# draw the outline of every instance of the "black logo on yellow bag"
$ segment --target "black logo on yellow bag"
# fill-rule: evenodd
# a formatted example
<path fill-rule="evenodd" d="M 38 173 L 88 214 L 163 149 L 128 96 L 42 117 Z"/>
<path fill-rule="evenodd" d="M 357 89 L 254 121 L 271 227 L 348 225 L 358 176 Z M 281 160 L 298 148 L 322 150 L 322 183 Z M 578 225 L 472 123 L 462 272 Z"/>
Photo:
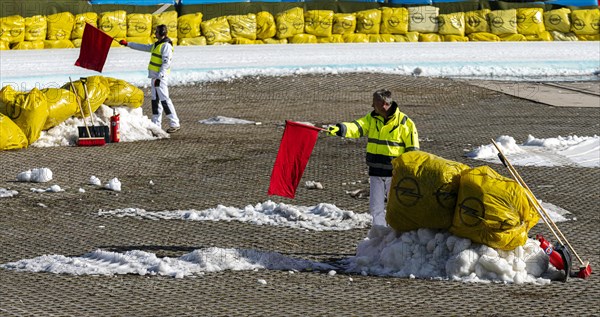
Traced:
<path fill-rule="evenodd" d="M 600 28 L 600 19 L 596 19 L 592 21 L 590 25 L 591 25 L 591 27 L 595 30 L 599 30 Z"/>
<path fill-rule="evenodd" d="M 207 40 L 207 42 L 211 43 L 215 43 L 214 42 L 216 38 L 216 36 L 214 32 L 213 31 L 210 31 L 206 32 L 205 36 Z"/>
<path fill-rule="evenodd" d="M 277 29 L 280 34 L 286 34 L 288 32 L 288 28 L 286 24 L 284 23 L 280 23 L 282 24 L 277 25 Z"/>
<path fill-rule="evenodd" d="M 399 180 L 395 188 L 395 193 L 399 203 L 400 204 L 407 207 L 413 206 L 417 204 L 419 200 L 423 197 L 421 193 L 420 188 L 416 180 L 410 177 L 406 177 Z"/>
<path fill-rule="evenodd" d="M 341 24 L 344 29 L 348 29 L 352 28 L 353 23 L 352 22 L 352 21 L 347 20 L 343 20 Z"/>
<path fill-rule="evenodd" d="M 459 216 L 461 223 L 468 227 L 475 227 L 481 223 L 485 216 L 485 209 L 484 205 L 482 201 L 476 198 L 472 197 L 466 197 L 459 205 Z"/>
<path fill-rule="evenodd" d="M 413 22 L 417 23 L 421 23 L 425 20 L 424 16 L 420 13 L 414 13 L 411 18 Z"/>
<path fill-rule="evenodd" d="M 106 32 L 110 32 L 113 28 L 114 26 L 112 22 L 110 21 L 105 21 L 101 23 L 100 27 L 102 31 Z"/>
<path fill-rule="evenodd" d="M 552 25 L 557 25 L 561 23 L 562 23 L 562 19 L 560 15 L 556 14 L 552 14 L 548 19 L 548 22 Z"/>
<path fill-rule="evenodd" d="M 444 184 L 438 188 L 435 193 L 436 199 L 439 205 L 446 209 L 452 209 L 455 207 L 457 196 L 457 192 L 452 188 L 452 184 Z"/>
<path fill-rule="evenodd" d="M 145 33 L 148 29 L 148 28 L 146 23 L 138 22 L 139 23 L 135 23 L 133 27 L 134 27 L 135 31 L 139 33 Z"/>
<path fill-rule="evenodd" d="M 520 23 L 524 23 L 526 20 L 526 16 L 523 14 L 518 14 L 516 18 L 517 18 L 517 22 Z"/>
<path fill-rule="evenodd" d="M 369 19 L 366 19 L 362 21 L 362 25 L 363 29 L 368 30 L 372 29 L 374 25 L 373 21 Z"/>
<path fill-rule="evenodd" d="M 302 20 L 295 20 L 292 24 L 293 27 L 298 31 L 302 31 L 304 27 L 304 21 Z"/>
<path fill-rule="evenodd" d="M 491 21 L 492 26 L 496 28 L 501 28 L 503 26 L 504 22 L 504 20 L 500 17 L 494 17 Z"/>
<path fill-rule="evenodd" d="M 581 19 L 575 19 L 573 22 L 573 28 L 577 29 L 575 30 L 580 30 L 584 29 L 586 25 L 584 21 Z"/>
<path fill-rule="evenodd" d="M 393 28 L 397 27 L 400 23 L 399 19 L 396 17 L 391 17 L 388 21 L 388 25 Z"/>
<path fill-rule="evenodd" d="M 472 16 L 467 19 L 467 25 L 468 25 L 473 28 L 477 28 L 481 23 L 482 22 L 480 18 L 478 17 Z"/>

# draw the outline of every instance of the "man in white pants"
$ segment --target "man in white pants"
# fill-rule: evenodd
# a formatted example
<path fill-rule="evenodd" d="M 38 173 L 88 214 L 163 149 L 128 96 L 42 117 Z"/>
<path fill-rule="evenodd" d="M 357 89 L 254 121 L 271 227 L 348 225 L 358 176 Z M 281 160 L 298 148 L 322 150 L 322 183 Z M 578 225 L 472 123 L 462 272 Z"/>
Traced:
<path fill-rule="evenodd" d="M 119 40 L 120 44 L 136 50 L 151 52 L 151 57 L 148 69 L 148 77 L 151 78 L 151 88 L 152 122 L 161 127 L 162 117 L 163 110 L 166 116 L 169 120 L 169 128 L 165 131 L 172 134 L 180 129 L 180 123 L 174 106 L 169 96 L 167 81 L 170 70 L 173 53 L 174 52 L 172 41 L 167 36 L 168 30 L 166 25 L 162 24 L 156 27 L 155 35 L 158 41 L 153 44 L 128 43 L 126 40 Z"/>
<path fill-rule="evenodd" d="M 372 112 L 361 118 L 351 122 L 342 122 L 328 128 L 329 134 L 349 138 L 358 138 L 364 136 L 368 137 L 366 152 L 366 162 L 369 168 L 370 184 L 370 200 L 369 209 L 373 219 L 373 226 L 386 226 L 385 214 L 386 210 L 387 197 L 390 190 L 392 174 L 392 160 L 405 152 L 419 149 L 418 133 L 414 122 L 406 115 L 400 111 L 396 102 L 392 101 L 390 90 L 377 90 L 373 95 Z"/>

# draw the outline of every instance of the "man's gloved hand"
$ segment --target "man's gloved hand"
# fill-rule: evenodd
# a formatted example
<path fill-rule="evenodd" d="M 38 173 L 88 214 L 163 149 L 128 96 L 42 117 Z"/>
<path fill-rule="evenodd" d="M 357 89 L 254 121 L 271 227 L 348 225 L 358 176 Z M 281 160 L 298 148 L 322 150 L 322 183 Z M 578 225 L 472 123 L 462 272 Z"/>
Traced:
<path fill-rule="evenodd" d="M 159 80 L 158 78 L 154 80 L 154 87 L 159 87 L 160 85 L 160 78 Z"/>
<path fill-rule="evenodd" d="M 340 129 L 338 126 L 330 126 L 327 131 L 329 135 L 334 136 L 338 136 L 338 133 Z"/>
<path fill-rule="evenodd" d="M 124 46 L 127 46 L 128 44 L 128 42 L 124 39 L 123 39 L 119 41 L 119 45 L 120 44 Z"/>

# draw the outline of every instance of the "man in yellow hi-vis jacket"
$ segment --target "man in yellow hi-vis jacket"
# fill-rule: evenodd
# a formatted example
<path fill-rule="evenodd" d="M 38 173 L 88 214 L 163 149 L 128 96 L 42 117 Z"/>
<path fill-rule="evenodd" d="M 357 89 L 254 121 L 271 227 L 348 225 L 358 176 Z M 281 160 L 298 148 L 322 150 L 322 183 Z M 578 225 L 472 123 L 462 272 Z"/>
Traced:
<path fill-rule="evenodd" d="M 368 137 L 366 152 L 366 162 L 369 168 L 370 184 L 370 200 L 369 209 L 373 219 L 373 225 L 386 225 L 385 215 L 387 195 L 390 191 L 392 172 L 392 160 L 405 152 L 419 149 L 418 133 L 414 122 L 405 114 L 400 111 L 396 102 L 392 101 L 392 93 L 388 90 L 377 90 L 373 95 L 372 112 L 361 118 L 351 122 L 342 122 L 328 128 L 329 135 L 335 135 L 350 138 Z"/>
<path fill-rule="evenodd" d="M 172 41 L 167 36 L 168 30 L 166 25 L 162 24 L 156 27 L 155 35 L 158 41 L 153 44 L 128 43 L 126 40 L 119 40 L 120 44 L 136 50 L 151 52 L 151 57 L 148 68 L 148 78 L 151 78 L 151 88 L 152 122 L 161 127 L 162 115 L 163 109 L 169 121 L 169 127 L 166 131 L 169 133 L 174 133 L 180 129 L 180 123 L 174 106 L 169 96 L 169 92 L 167 82 L 170 71 L 172 58 L 174 49 Z"/>

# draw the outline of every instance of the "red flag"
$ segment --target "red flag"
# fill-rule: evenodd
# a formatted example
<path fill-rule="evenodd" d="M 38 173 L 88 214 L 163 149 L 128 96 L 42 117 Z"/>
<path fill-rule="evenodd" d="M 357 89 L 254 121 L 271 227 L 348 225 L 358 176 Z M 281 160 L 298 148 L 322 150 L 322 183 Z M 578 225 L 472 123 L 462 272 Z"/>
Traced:
<path fill-rule="evenodd" d="M 90 24 L 86 23 L 83 34 L 79 57 L 75 64 L 77 66 L 101 72 L 105 63 L 113 38 Z"/>
<path fill-rule="evenodd" d="M 296 189 L 299 183 L 317 139 L 319 128 L 290 121 L 286 121 L 286 125 L 272 172 L 269 189 L 268 190 L 268 195 L 276 195 L 284 197 L 294 198 Z"/>

